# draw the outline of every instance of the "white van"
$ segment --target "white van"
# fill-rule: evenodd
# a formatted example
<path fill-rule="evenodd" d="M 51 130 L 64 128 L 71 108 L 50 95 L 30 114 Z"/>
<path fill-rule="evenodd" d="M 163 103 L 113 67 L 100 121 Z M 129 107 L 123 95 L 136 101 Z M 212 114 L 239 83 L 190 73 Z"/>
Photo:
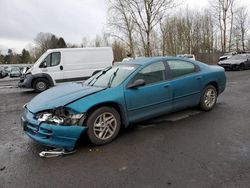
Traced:
<path fill-rule="evenodd" d="M 54 49 L 50 49 L 45 52 L 25 74 L 23 74 L 18 85 L 19 87 L 28 88 L 34 88 L 38 92 L 42 92 L 50 87 L 64 82 L 84 80 L 101 70 L 108 66 L 111 66 L 113 61 L 113 52 L 111 47 L 97 47 L 93 48 L 72 48 Z"/>

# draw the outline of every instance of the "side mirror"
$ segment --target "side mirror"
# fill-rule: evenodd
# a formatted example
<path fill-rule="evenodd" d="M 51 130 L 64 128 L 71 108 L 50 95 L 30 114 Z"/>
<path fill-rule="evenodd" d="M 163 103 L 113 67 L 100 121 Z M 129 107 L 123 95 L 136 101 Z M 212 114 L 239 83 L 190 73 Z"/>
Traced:
<path fill-rule="evenodd" d="M 138 86 L 142 86 L 146 84 L 145 80 L 141 79 L 138 79 L 128 85 L 127 88 L 131 88 L 129 89 L 140 87 Z"/>
<path fill-rule="evenodd" d="M 42 62 L 39 67 L 42 68 L 46 68 L 47 67 L 47 63 L 46 60 Z"/>

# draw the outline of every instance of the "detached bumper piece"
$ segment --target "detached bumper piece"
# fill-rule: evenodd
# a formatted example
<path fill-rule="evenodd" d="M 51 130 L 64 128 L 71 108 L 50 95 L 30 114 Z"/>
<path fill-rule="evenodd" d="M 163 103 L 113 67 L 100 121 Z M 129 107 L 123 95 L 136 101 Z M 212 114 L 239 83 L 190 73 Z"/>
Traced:
<path fill-rule="evenodd" d="M 39 156 L 43 158 L 49 158 L 61 156 L 68 155 L 76 152 L 74 151 L 76 150 L 72 151 L 67 151 L 64 149 L 52 149 L 54 150 L 43 151 L 39 153 Z"/>
<path fill-rule="evenodd" d="M 237 70 L 239 67 L 239 65 L 235 64 L 217 64 L 222 67 L 226 70 Z"/>
<path fill-rule="evenodd" d="M 75 145 L 77 141 L 80 136 L 87 128 L 82 126 L 67 126 L 53 125 L 46 123 L 37 121 L 34 114 L 32 113 L 26 108 L 23 114 L 21 119 L 24 132 L 31 138 L 41 144 L 52 147 L 56 148 L 65 149 L 69 151 L 72 151 L 75 147 Z"/>
<path fill-rule="evenodd" d="M 33 76 L 30 75 L 30 76 L 26 78 L 26 76 L 25 78 L 23 74 L 20 78 L 20 80 L 18 84 L 18 87 L 23 88 L 32 88 L 32 82 Z"/>
<path fill-rule="evenodd" d="M 220 64 L 220 66 L 226 69 L 232 69 L 232 65 L 230 64 Z"/>

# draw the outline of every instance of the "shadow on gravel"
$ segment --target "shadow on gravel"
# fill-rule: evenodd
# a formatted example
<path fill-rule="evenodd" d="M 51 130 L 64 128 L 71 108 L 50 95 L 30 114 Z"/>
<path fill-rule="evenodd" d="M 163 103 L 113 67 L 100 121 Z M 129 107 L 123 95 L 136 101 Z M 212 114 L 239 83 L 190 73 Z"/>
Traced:
<path fill-rule="evenodd" d="M 164 115 L 144 121 L 129 125 L 127 128 L 121 128 L 119 135 L 118 133 L 118 138 L 128 137 L 129 135 L 134 134 L 138 131 L 142 129 L 149 128 L 158 128 L 162 129 L 163 126 L 167 129 L 171 126 L 173 122 L 176 122 L 194 116 L 198 115 L 203 112 L 201 111 L 196 108 L 190 108 L 185 110 Z M 81 136 L 77 143 L 76 148 L 76 150 L 82 150 L 92 148 L 98 148 L 98 146 L 93 145 L 88 138 L 87 133 L 88 132 L 84 132 Z M 168 123 L 167 125 L 165 124 Z"/>
<path fill-rule="evenodd" d="M 37 94 L 35 95 L 40 94 L 34 91 L 36 90 L 24 90 L 20 92 L 23 94 Z"/>

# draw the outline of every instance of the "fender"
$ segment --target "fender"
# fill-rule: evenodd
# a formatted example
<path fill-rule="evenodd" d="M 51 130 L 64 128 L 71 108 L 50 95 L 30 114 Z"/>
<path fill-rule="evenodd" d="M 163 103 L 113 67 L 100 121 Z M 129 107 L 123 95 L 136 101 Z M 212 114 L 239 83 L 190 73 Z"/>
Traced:
<path fill-rule="evenodd" d="M 19 87 L 26 88 L 33 88 L 33 86 L 32 85 L 34 80 L 38 78 L 46 78 L 48 81 L 50 86 L 54 86 L 54 83 L 52 78 L 49 74 L 43 73 L 39 73 L 37 74 L 27 74 L 24 79 L 20 79 L 20 82 L 18 84 Z"/>
<path fill-rule="evenodd" d="M 122 106 L 122 105 L 116 102 L 112 101 L 105 101 L 107 102 L 99 103 L 86 110 L 86 113 L 89 114 L 92 110 L 97 108 L 101 106 L 107 106 L 115 108 L 117 110 L 121 117 L 121 120 L 125 128 L 128 127 L 129 123 L 127 116 L 127 112 L 126 111 Z"/>
<path fill-rule="evenodd" d="M 39 74 L 34 74 L 33 76 L 33 80 L 39 78 L 45 78 L 49 81 L 49 85 L 52 86 L 54 86 L 54 83 L 52 78 L 49 74 L 45 73 L 37 73 Z"/>

